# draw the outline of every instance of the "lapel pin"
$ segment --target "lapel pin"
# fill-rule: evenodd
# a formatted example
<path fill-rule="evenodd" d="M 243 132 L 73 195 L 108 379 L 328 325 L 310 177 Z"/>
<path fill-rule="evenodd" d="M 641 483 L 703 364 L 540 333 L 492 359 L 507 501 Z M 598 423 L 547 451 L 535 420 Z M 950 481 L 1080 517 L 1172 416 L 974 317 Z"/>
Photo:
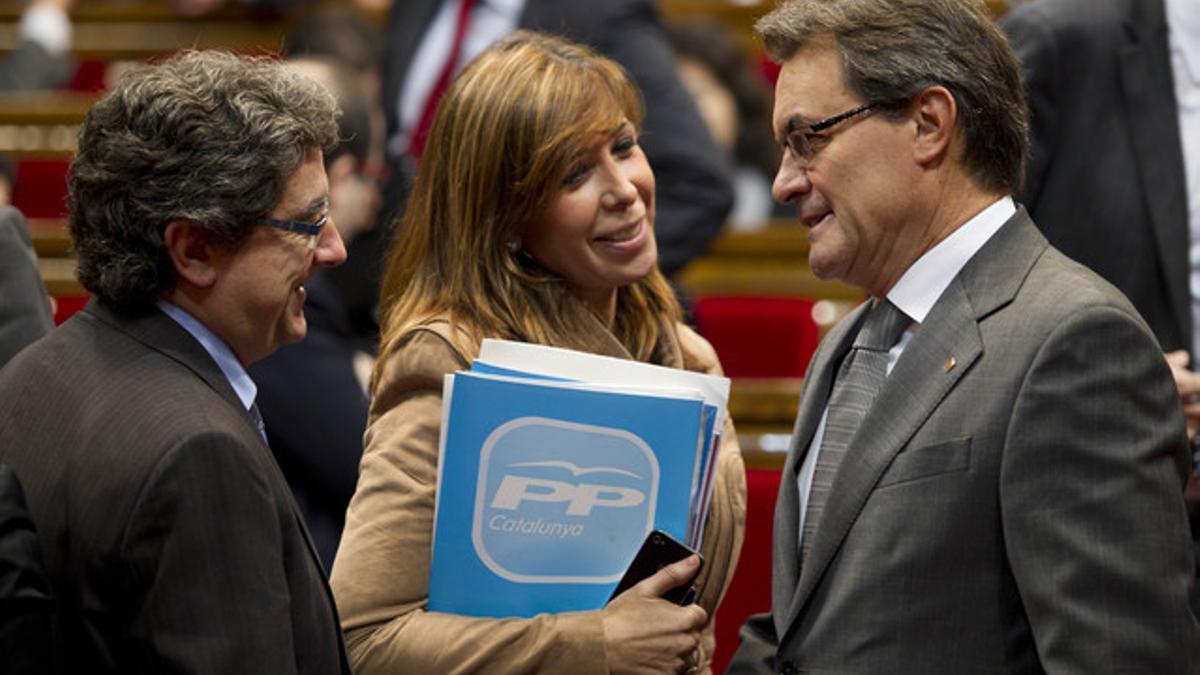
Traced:
<path fill-rule="evenodd" d="M 955 367 L 956 363 L 956 359 L 952 356 L 944 363 L 944 372 L 948 372 Z"/>

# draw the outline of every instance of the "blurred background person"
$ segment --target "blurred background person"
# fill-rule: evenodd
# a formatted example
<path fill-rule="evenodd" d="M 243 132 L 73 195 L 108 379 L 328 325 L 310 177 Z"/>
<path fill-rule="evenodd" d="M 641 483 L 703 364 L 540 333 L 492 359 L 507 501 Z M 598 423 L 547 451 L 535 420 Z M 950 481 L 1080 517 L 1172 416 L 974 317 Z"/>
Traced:
<path fill-rule="evenodd" d="M 444 375 L 468 367 L 485 336 L 527 341 L 710 373 L 721 372 L 711 345 L 681 323 L 678 303 L 657 266 L 655 177 L 639 144 L 640 101 L 633 83 L 617 64 L 580 45 L 520 30 L 483 52 L 453 83 L 437 112 L 385 276 L 383 341 L 372 384 L 373 401 L 360 477 L 332 575 L 355 670 L 362 675 L 399 672 L 600 673 L 708 671 L 714 644 L 711 618 L 732 575 L 740 550 L 745 518 L 745 476 L 733 426 L 727 418 L 703 547 L 705 566 L 698 579 L 698 606 L 678 607 L 658 597 L 687 566 L 666 569 L 598 610 L 498 620 L 426 611 L 435 500 Z"/>
<path fill-rule="evenodd" d="M 15 49 L 0 61 L 0 92 L 56 89 L 67 83 L 72 73 L 73 61 L 69 53 L 72 37 L 72 26 L 67 13 L 73 4 L 73 0 L 32 0 L 21 16 L 17 29 L 19 39 Z M 4 153 L 0 153 L 0 205 L 10 204 L 15 181 L 15 162 Z M 9 234 L 0 233 L 0 238 L 8 237 L 9 252 L 14 251 L 16 225 L 12 224 L 13 214 L 0 216 L 6 222 L 0 225 L 0 230 L 6 230 Z M 16 270 L 0 271 L 0 275 L 11 276 L 20 273 Z M 0 352 L 0 365 L 7 359 Z M 23 218 L 20 229 L 24 230 Z M 27 231 L 23 238 L 28 240 Z"/>
<path fill-rule="evenodd" d="M 304 313 L 309 329 L 303 341 L 283 347 L 247 370 L 258 386 L 258 400 L 270 446 L 296 498 L 324 566 L 330 569 L 341 534 L 346 509 L 355 488 L 367 415 L 366 385 L 372 359 L 350 326 L 344 302 L 321 271 L 307 283 Z M 326 87 L 336 98 L 343 113 L 339 120 L 339 143 L 324 156 L 329 183 L 329 215 L 344 241 L 349 242 L 374 224 L 381 197 L 374 179 L 364 175 L 372 144 L 367 97 L 354 73 L 330 61 L 302 59 L 288 63 Z"/>
<path fill-rule="evenodd" d="M 368 101 L 372 138 L 372 144 L 363 173 L 386 185 L 391 171 L 385 160 L 386 119 L 381 99 L 382 83 L 383 35 L 377 23 L 357 9 L 337 5 L 320 5 L 308 11 L 300 12 L 285 37 L 283 52 L 287 59 L 315 58 L 333 60 L 352 71 L 360 81 Z M 352 241 L 348 241 L 348 260 L 346 265 L 328 271 L 326 278 L 331 288 L 338 292 L 346 308 L 349 324 L 363 343 L 373 349 L 378 339 L 377 292 L 385 251 L 389 242 L 390 230 L 379 228 L 368 228 Z M 377 217 L 387 217 L 383 209 L 376 209 Z M 395 209 L 389 205 L 387 209 L 389 213 Z"/>
<path fill-rule="evenodd" d="M 767 79 L 750 61 L 747 50 L 726 25 L 709 18 L 692 18 L 668 22 L 667 29 L 671 44 L 677 54 L 677 69 L 680 79 L 695 101 L 700 113 L 719 148 L 727 154 L 734 167 L 734 204 L 728 220 L 730 227 L 740 230 L 760 229 L 779 209 L 770 194 L 771 180 L 780 159 L 779 147 L 772 134 L 770 117 L 772 98 Z"/>
<path fill-rule="evenodd" d="M 72 63 L 69 52 L 72 38 L 72 27 L 67 13 L 73 4 L 73 0 L 33 0 L 22 15 L 18 28 L 19 41 L 16 49 L 0 62 L 0 91 L 53 89 L 65 84 L 71 74 Z"/>
<path fill-rule="evenodd" d="M 333 62 L 359 80 L 361 92 L 366 97 L 371 133 L 367 172 L 373 175 L 381 171 L 384 155 L 385 122 L 381 101 L 381 82 L 382 34 L 376 21 L 361 10 L 341 5 L 320 4 L 309 10 L 300 12 L 290 24 L 284 39 L 282 54 L 288 61 L 316 60 Z"/>
<path fill-rule="evenodd" d="M 1128 296 L 1151 327 L 1165 351 L 1183 350 L 1196 354 L 1200 320 L 1200 2 L 1186 0 L 1034 0 L 1009 13 L 1001 23 L 1022 64 L 1031 111 L 1031 154 L 1027 180 L 1019 197 L 1053 245 L 1106 278 Z"/>

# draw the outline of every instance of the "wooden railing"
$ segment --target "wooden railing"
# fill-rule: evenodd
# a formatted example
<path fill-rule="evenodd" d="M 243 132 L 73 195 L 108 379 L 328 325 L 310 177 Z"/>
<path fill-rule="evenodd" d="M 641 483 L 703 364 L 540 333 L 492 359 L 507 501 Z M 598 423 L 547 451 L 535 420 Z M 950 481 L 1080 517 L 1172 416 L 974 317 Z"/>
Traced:
<path fill-rule="evenodd" d="M 803 382 L 798 378 L 735 378 L 732 383 L 729 410 L 736 427 L 738 438 L 747 466 L 754 468 L 780 468 L 785 457 Z"/>
<path fill-rule="evenodd" d="M 74 154 L 77 144 L 78 128 L 95 99 L 94 95 L 71 92 L 5 92 L 0 95 L 0 152 L 24 155 L 41 155 L 61 157 L 68 157 Z"/>
<path fill-rule="evenodd" d="M 278 52 L 287 24 L 281 17 L 249 10 L 232 2 L 229 7 L 198 18 L 181 17 L 173 12 L 165 0 L 133 0 L 122 2 L 78 2 L 70 13 L 73 27 L 72 51 L 79 57 L 100 59 L 108 61 L 138 59 L 169 53 L 186 48 L 223 48 L 235 51 L 271 53 Z M 19 37 L 16 24 L 25 3 L 0 0 L 0 51 L 12 50 L 18 43 Z"/>

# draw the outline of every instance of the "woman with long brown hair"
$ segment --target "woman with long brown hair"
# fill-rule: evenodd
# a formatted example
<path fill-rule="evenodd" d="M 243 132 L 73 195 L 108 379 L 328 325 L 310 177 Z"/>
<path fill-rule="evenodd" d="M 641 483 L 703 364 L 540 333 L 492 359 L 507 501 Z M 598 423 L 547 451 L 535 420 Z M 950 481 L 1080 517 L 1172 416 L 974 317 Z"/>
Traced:
<path fill-rule="evenodd" d="M 679 305 L 657 266 L 654 233 L 654 177 L 636 140 L 642 102 L 626 74 L 618 65 L 584 47 L 556 38 L 518 31 L 485 51 L 464 70 L 440 103 L 382 286 L 383 335 L 372 384 L 373 399 L 359 481 L 333 571 L 333 583 L 356 673 L 527 672 L 606 673 L 708 671 L 713 648 L 712 616 L 732 575 L 743 537 L 745 506 L 744 466 L 728 419 L 702 551 L 706 562 L 697 580 L 697 604 L 679 608 L 655 596 L 683 578 L 694 559 L 677 564 L 598 610 L 500 620 L 426 611 L 444 374 L 468 368 L 485 337 L 521 340 L 710 373 L 721 371 L 711 346 L 681 322 Z"/>

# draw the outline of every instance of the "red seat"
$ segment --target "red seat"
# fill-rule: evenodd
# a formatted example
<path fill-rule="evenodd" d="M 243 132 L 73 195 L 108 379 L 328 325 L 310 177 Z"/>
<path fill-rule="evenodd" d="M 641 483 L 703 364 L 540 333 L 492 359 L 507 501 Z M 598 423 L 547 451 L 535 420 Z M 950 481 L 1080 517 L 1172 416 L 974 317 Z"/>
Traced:
<path fill-rule="evenodd" d="M 98 59 L 86 59 L 79 62 L 71 79 L 67 86 L 69 91 L 92 93 L 99 93 L 105 91 L 109 62 Z"/>
<path fill-rule="evenodd" d="M 694 317 L 698 331 L 711 342 L 719 357 L 726 375 L 732 377 L 802 377 L 819 340 L 819 329 L 812 316 L 813 301 L 806 298 L 733 296 L 702 296 L 694 302 Z"/>
<path fill-rule="evenodd" d="M 18 161 L 16 172 L 16 180 L 13 187 L 12 204 L 29 218 L 64 218 L 67 214 L 67 176 L 70 163 L 65 159 L 40 159 L 24 158 Z"/>
<path fill-rule="evenodd" d="M 780 483 L 781 471 L 777 469 L 747 469 L 747 509 L 745 538 L 739 562 L 730 586 L 716 614 L 715 631 L 717 646 L 713 659 L 713 673 L 722 673 L 738 646 L 738 631 L 749 615 L 771 611 L 771 570 L 774 512 L 777 493 Z"/>
<path fill-rule="evenodd" d="M 86 294 L 57 296 L 54 298 L 55 304 L 54 318 L 55 325 L 60 325 L 75 312 L 83 308 L 91 296 Z"/>

